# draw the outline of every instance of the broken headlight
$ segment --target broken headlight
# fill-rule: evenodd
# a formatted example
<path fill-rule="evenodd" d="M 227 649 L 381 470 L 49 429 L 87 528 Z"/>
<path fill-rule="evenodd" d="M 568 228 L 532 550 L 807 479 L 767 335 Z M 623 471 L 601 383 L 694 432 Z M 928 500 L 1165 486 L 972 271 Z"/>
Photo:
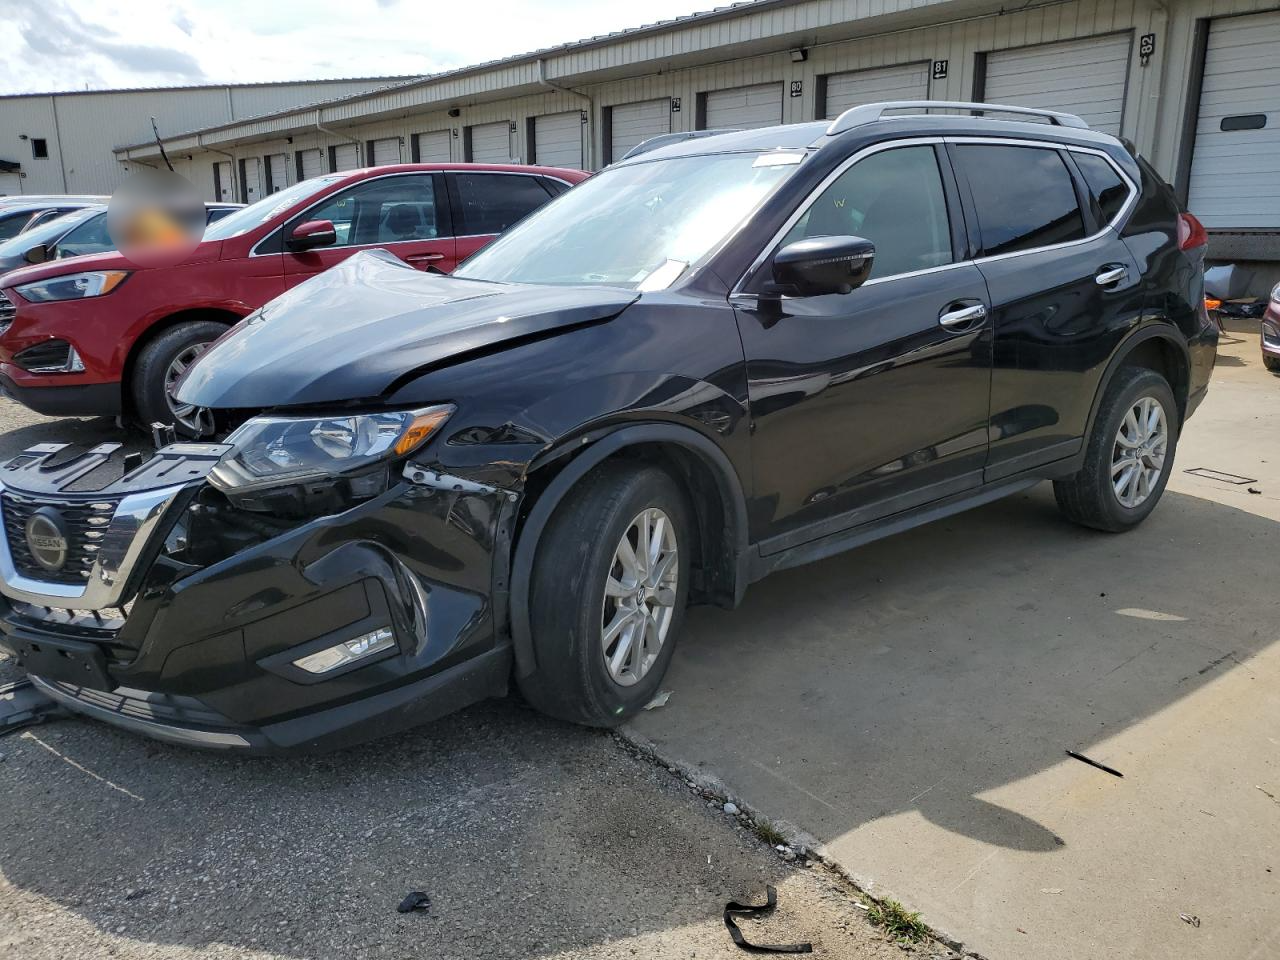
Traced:
<path fill-rule="evenodd" d="M 264 416 L 248 420 L 225 440 L 232 448 L 209 474 L 209 483 L 242 508 L 275 511 L 284 505 L 276 494 L 287 488 L 293 497 L 308 501 L 357 500 L 377 495 L 386 487 L 387 461 L 404 456 L 421 446 L 448 418 L 454 408 L 448 404 L 418 410 L 302 417 Z M 337 499 L 326 494 L 337 489 Z"/>

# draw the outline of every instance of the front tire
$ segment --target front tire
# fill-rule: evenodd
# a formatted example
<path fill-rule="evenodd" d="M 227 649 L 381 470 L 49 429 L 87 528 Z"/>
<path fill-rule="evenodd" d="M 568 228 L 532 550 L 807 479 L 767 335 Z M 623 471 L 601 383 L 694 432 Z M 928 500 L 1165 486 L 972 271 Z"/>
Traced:
<path fill-rule="evenodd" d="M 131 386 L 136 415 L 143 429 L 149 429 L 152 423 L 172 424 L 181 436 L 198 439 L 202 434 L 198 408 L 178 403 L 172 394 L 176 381 L 190 364 L 228 329 L 222 324 L 211 321 L 198 321 L 178 324 L 164 331 L 143 348 L 134 367 Z"/>
<path fill-rule="evenodd" d="M 518 681 L 525 698 L 538 709 L 559 719 L 591 726 L 613 727 L 635 715 L 655 695 L 671 660 L 687 600 L 693 548 L 689 509 L 681 489 L 667 472 L 651 465 L 615 463 L 602 466 L 586 476 L 558 506 L 536 550 L 530 585 L 530 622 L 537 669 Z"/>
<path fill-rule="evenodd" d="M 1162 375 L 1148 368 L 1126 367 L 1118 371 L 1102 399 L 1093 430 L 1086 443 L 1084 464 L 1074 476 L 1054 482 L 1055 497 L 1062 513 L 1078 524 L 1109 532 L 1123 532 L 1141 523 L 1154 509 L 1164 491 L 1172 467 L 1178 435 L 1178 411 L 1171 388 Z"/>
<path fill-rule="evenodd" d="M 1280 373 L 1280 357 L 1276 357 L 1263 352 L 1262 357 L 1264 367 L 1269 371 L 1275 373 Z"/>

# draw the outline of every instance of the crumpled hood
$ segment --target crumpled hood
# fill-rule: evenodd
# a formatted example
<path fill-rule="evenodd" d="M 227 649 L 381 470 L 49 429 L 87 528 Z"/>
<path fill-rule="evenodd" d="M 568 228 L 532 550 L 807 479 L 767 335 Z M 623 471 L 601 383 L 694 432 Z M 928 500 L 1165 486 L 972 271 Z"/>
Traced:
<path fill-rule="evenodd" d="M 377 397 L 405 376 L 465 354 L 511 341 L 612 318 L 638 298 L 636 293 L 618 288 L 541 286 L 475 281 L 419 272 L 383 250 L 363 251 L 278 297 L 235 326 L 191 366 L 178 387 L 178 399 L 203 407 L 237 409 L 328 403 Z"/>

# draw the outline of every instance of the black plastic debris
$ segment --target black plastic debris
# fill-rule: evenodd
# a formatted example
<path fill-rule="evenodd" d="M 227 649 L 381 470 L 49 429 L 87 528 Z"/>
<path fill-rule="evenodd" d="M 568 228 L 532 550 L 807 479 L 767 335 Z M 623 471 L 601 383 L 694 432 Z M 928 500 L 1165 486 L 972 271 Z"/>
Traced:
<path fill-rule="evenodd" d="M 55 718 L 67 715 L 63 708 L 42 694 L 26 678 L 12 683 L 0 685 L 0 736 L 7 735 L 23 728 Z"/>
<path fill-rule="evenodd" d="M 773 885 L 766 886 L 767 903 L 760 905 L 750 905 L 732 901 L 726 904 L 723 917 L 725 925 L 736 945 L 747 952 L 789 954 L 812 953 L 812 944 L 807 942 L 775 945 L 753 944 L 746 940 L 735 921 L 735 916 L 748 917 L 762 917 L 772 912 L 777 906 L 777 893 Z"/>
<path fill-rule="evenodd" d="M 415 891 L 410 893 L 401 901 L 396 910 L 401 913 L 408 913 L 416 911 L 425 911 L 429 909 L 430 905 L 430 897 L 425 892 Z"/>
<path fill-rule="evenodd" d="M 1111 767 L 1101 763 L 1075 751 L 1067 750 L 1066 754 L 1070 757 L 1108 773 L 1118 778 L 1124 778 L 1123 773 Z"/>

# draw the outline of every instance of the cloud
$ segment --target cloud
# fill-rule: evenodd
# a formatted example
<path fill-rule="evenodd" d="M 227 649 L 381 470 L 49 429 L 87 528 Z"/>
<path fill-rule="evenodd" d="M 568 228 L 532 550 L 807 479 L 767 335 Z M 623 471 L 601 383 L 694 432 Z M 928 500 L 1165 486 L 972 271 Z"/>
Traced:
<path fill-rule="evenodd" d="M 174 13 L 172 20 L 173 24 L 180 30 L 188 36 L 192 36 L 194 32 L 195 27 L 194 23 L 185 11 L 179 10 Z"/>

